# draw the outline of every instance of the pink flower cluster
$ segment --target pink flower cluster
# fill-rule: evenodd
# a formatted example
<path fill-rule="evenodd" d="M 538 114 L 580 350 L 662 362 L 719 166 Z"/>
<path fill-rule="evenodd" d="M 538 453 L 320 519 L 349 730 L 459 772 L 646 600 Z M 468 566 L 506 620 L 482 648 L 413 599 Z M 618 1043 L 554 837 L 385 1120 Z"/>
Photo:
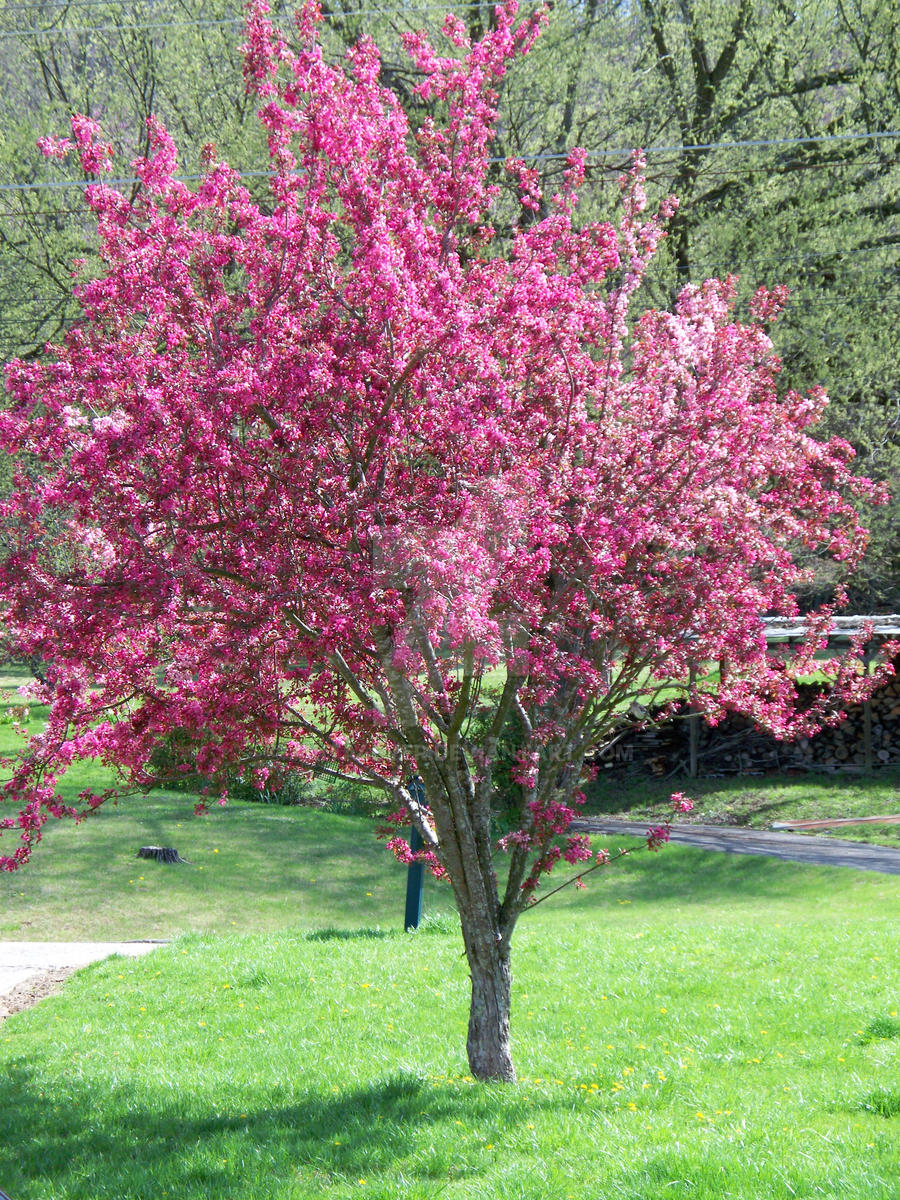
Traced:
<path fill-rule="evenodd" d="M 404 838 L 397 836 L 386 841 L 386 847 L 395 857 L 400 864 L 408 866 L 418 862 L 426 865 L 433 876 L 439 880 L 447 877 L 447 870 L 433 851 L 426 849 L 414 851 Z"/>
<path fill-rule="evenodd" d="M 670 840 L 671 830 L 668 824 L 650 827 L 645 836 L 648 850 L 655 851 Z"/>
<path fill-rule="evenodd" d="M 688 813 L 694 809 L 694 801 L 681 792 L 671 794 L 670 801 L 674 812 Z"/>
<path fill-rule="evenodd" d="M 797 546 L 854 565 L 866 542 L 852 500 L 876 494 L 852 472 L 849 446 L 809 435 L 826 399 L 778 391 L 779 364 L 766 330 L 785 300 L 780 290 L 757 294 L 751 320 L 736 321 L 734 280 L 685 286 L 672 311 L 631 311 L 674 204 L 647 212 L 641 157 L 624 177 L 617 222 L 576 219 L 586 156 L 573 151 L 557 193 L 545 197 L 532 167 L 508 163 L 510 197 L 526 213 L 506 246 L 497 246 L 494 154 L 499 90 L 511 58 L 528 50 L 547 14 L 519 20 L 514 0 L 497 7 L 490 31 L 473 43 L 457 18 L 446 21 L 444 54 L 419 33 L 405 39 L 433 116 L 413 129 L 396 96 L 380 83 L 378 50 L 366 40 L 337 66 L 322 52 L 317 4 L 304 4 L 290 46 L 258 0 L 248 10 L 244 76 L 257 97 L 273 175 L 262 203 L 210 147 L 196 188 L 178 180 L 175 141 L 153 120 L 134 195 L 97 182 L 85 194 L 98 228 L 100 272 L 76 286 L 82 319 L 44 358 L 9 364 L 0 446 L 22 464 L 1 513 L 0 623 L 16 651 L 49 664 L 38 698 L 51 709 L 45 732 L 28 742 L 1 790 L 18 815 L 0 822 L 21 841 L 0 863 L 11 870 L 26 860 L 48 816 L 78 815 L 107 797 L 86 797 L 78 810 L 61 802 L 56 785 L 69 763 L 86 755 L 119 768 L 123 787 L 143 788 L 198 772 L 220 800 L 231 772 L 319 771 L 379 786 L 403 808 L 405 779 L 421 777 L 434 821 L 430 867 L 453 863 L 454 886 L 510 921 L 556 862 L 587 863 L 587 840 L 569 833 L 583 765 L 665 678 L 687 686 L 699 662 L 729 663 L 718 689 L 694 687 L 694 703 L 712 719 L 734 708 L 784 734 L 813 729 L 876 684 L 853 655 L 823 665 L 816 659 L 832 614 L 820 613 L 793 662 L 772 660 L 761 635 L 761 612 L 796 613 Z M 492 863 L 493 778 L 509 722 L 521 737 L 513 776 L 524 797 L 502 844 L 509 852 L 508 896 L 500 903 Z M 85 173 L 105 173 L 113 154 L 94 121 L 74 116 L 71 139 L 43 139 L 45 154 L 78 153 Z M 836 697 L 798 715 L 796 675 L 812 662 L 835 678 Z"/>

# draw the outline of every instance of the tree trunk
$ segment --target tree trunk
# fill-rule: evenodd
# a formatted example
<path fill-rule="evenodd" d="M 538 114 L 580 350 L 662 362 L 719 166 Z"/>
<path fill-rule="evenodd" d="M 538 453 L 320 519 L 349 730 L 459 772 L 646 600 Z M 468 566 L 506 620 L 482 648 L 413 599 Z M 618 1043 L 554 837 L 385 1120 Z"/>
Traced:
<path fill-rule="evenodd" d="M 511 975 L 508 946 L 475 936 L 463 929 L 471 978 L 471 1000 L 467 1044 L 468 1062 L 472 1074 L 477 1080 L 488 1081 L 516 1082 L 516 1076 L 511 1054 L 510 1033 Z"/>

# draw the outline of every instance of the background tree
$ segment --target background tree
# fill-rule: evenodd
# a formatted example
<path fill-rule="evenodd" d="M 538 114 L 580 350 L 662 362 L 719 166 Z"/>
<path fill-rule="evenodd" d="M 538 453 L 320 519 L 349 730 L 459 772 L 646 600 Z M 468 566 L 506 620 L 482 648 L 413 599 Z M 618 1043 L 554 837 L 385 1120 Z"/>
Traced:
<path fill-rule="evenodd" d="M 586 758 L 667 685 L 713 716 L 733 707 L 784 733 L 813 728 L 831 701 L 795 713 L 795 675 L 810 669 L 828 618 L 823 613 L 794 657 L 768 657 L 759 613 L 795 611 L 796 543 L 853 564 L 863 540 L 848 494 L 868 491 L 849 474 L 847 444 L 814 442 L 803 430 L 822 414 L 823 395 L 779 397 L 767 326 L 782 307 L 779 293 L 757 292 L 748 323 L 733 320 L 734 287 L 714 281 L 682 289 L 673 310 L 628 314 L 663 232 L 658 217 L 647 217 L 640 169 L 624 178 L 620 225 L 574 222 L 585 156 L 573 151 L 558 192 L 546 200 L 523 162 L 506 164 L 524 208 L 548 214 L 519 229 L 503 253 L 494 249 L 492 143 L 506 64 L 532 44 L 541 18 L 514 24 L 516 4 L 497 10 L 491 31 L 471 45 L 462 22 L 448 17 L 444 30 L 457 53 L 441 58 L 423 34 L 407 37 L 421 100 L 446 112 L 412 129 L 396 96 L 379 83 L 379 56 L 371 41 L 354 48 L 344 68 L 327 65 L 312 5 L 300 15 L 295 52 L 271 26 L 262 2 L 250 12 L 244 71 L 257 95 L 272 162 L 265 207 L 211 150 L 196 191 L 179 181 L 174 142 L 154 121 L 132 195 L 98 183 L 85 193 L 98 228 L 100 273 L 77 289 L 83 318 L 47 358 L 12 363 L 0 435 L 7 451 L 39 462 L 40 471 L 19 469 L 3 532 L 9 551 L 0 569 L 4 622 L 19 650 L 51 664 L 39 693 L 51 716 L 4 787 L 21 812 L 0 823 L 22 839 L 0 866 L 24 863 L 48 816 L 79 815 L 57 797 L 56 780 L 76 756 L 116 763 L 132 788 L 158 783 L 153 751 L 176 730 L 185 755 L 169 771 L 202 773 L 215 793 L 236 762 L 259 780 L 310 769 L 379 786 L 401 820 L 418 826 L 427 863 L 454 888 L 473 988 L 467 1053 L 477 1079 L 514 1079 L 509 1039 L 511 934 L 546 872 L 562 859 L 584 872 L 592 857 L 587 837 L 567 835 Z M 521 790 L 502 839 L 493 832 L 493 772 L 501 733 L 514 715 L 522 738 L 513 775 Z M 95 122 L 78 115 L 71 124 L 83 171 L 102 175 L 112 158 Z M 868 686 L 853 659 L 817 665 L 850 697 Z M 719 684 L 690 682 L 703 662 L 728 660 Z M 42 151 L 64 157 L 71 143 L 48 138 Z M 399 836 L 390 845 L 403 861 L 412 853 Z M 107 797 L 84 793 L 86 811 Z"/>

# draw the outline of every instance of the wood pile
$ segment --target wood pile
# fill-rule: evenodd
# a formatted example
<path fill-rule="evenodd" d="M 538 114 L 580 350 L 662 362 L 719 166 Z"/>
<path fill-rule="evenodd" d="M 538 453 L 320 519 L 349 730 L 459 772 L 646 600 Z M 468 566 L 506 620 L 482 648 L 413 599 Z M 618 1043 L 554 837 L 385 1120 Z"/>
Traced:
<path fill-rule="evenodd" d="M 745 717 L 731 714 L 713 728 L 684 708 L 676 716 L 659 725 L 648 724 L 644 728 L 624 729 L 615 743 L 598 754 L 595 761 L 599 770 L 665 777 L 691 774 L 692 763 L 698 776 L 715 777 L 796 769 L 815 771 L 866 770 L 900 763 L 900 674 L 876 692 L 867 705 L 851 705 L 843 722 L 812 737 L 801 737 L 795 742 L 780 741 Z"/>

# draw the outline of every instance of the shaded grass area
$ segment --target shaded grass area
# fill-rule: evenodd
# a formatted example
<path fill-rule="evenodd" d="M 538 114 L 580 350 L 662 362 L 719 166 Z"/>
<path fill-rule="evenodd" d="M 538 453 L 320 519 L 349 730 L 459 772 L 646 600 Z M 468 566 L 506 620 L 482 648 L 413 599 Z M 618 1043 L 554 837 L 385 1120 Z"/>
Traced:
<path fill-rule="evenodd" d="M 155 793 L 102 808 L 78 826 L 68 820 L 50 823 L 27 868 L 12 874 L 0 874 L 0 940 L 118 940 L 171 937 L 190 930 L 263 931 L 296 925 L 356 928 L 362 923 L 394 927 L 402 925 L 406 872 L 373 836 L 373 821 L 299 808 L 284 808 L 232 801 L 200 818 L 192 815 L 192 797 Z M 168 865 L 135 857 L 141 845 L 174 846 L 191 865 Z M 450 891 L 426 879 L 426 905 L 431 912 L 453 910 Z"/>
<path fill-rule="evenodd" d="M 464 1054 L 468 986 L 457 932 L 405 935 L 370 927 L 257 934 L 191 935 L 140 960 L 109 960 L 73 975 L 62 993 L 0 1025 L 0 1185 L 18 1200 L 137 1200 L 152 1196 L 254 1200 L 317 1197 L 607 1198 L 835 1197 L 896 1198 L 900 1039 L 892 1034 L 900 1006 L 896 913 L 900 879 L 762 860 L 750 862 L 672 846 L 658 856 L 633 857 L 585 893 L 571 893 L 523 918 L 515 950 L 514 1037 L 521 1084 L 515 1089 L 475 1085 L 468 1077 Z"/>
<path fill-rule="evenodd" d="M 671 819 L 670 794 L 682 790 L 694 798 L 695 808 L 691 814 L 677 817 L 680 824 L 694 822 L 768 829 L 774 822 L 900 814 L 900 769 L 889 768 L 870 775 L 775 774 L 762 777 L 740 777 L 725 779 L 674 779 L 660 780 L 632 777 L 612 780 L 601 776 L 589 786 L 587 811 L 629 819 Z M 886 845 L 900 846 L 900 826 L 873 824 L 807 832 Z"/>
<path fill-rule="evenodd" d="M 119 940 L 172 937 L 192 930 L 265 931 L 292 925 L 355 928 L 363 922 L 390 927 L 402 926 L 406 873 L 375 838 L 371 819 L 346 819 L 336 813 L 231 800 L 223 809 L 214 804 L 207 816 L 193 816 L 194 795 L 157 791 L 106 804 L 77 826 L 69 820 L 50 821 L 28 867 L 13 874 L 0 873 L 0 940 Z M 63 778 L 59 792 L 73 805 L 84 787 L 100 790 L 114 782 L 113 772 L 95 761 L 74 762 Z M 166 865 L 136 858 L 143 845 L 173 846 L 190 865 Z M 454 912 L 450 891 L 426 879 L 426 905 L 431 912 Z M 0 723 L 0 754 L 21 750 L 22 741 L 9 722 Z M 26 723 L 32 732 L 40 728 L 47 710 L 31 705 Z M 11 848 L 17 836 L 15 830 L 5 832 L 0 845 Z M 20 703 L 7 692 L 10 705 Z"/>
<path fill-rule="evenodd" d="M 154 793 L 99 810 L 78 827 L 68 821 L 52 822 L 27 868 L 12 874 L 0 874 L 0 940 L 118 940 L 173 937 L 186 932 L 268 932 L 290 927 L 335 932 L 377 928 L 392 931 L 402 926 L 407 873 L 373 836 L 374 823 L 368 819 L 299 808 L 283 808 L 232 801 L 202 817 L 193 817 L 191 797 Z M 727 893 L 731 912 L 751 911 L 762 901 L 773 911 L 804 901 L 811 879 L 833 879 L 832 869 L 800 873 L 775 861 L 755 856 L 706 855 L 700 872 L 690 849 L 668 846 L 663 877 L 646 866 L 660 860 L 643 850 L 592 876 L 591 895 L 614 914 L 623 906 L 666 904 L 667 911 L 704 910 Z M 436 883 L 426 872 L 424 909 L 431 919 L 456 921 L 450 886 Z M 843 869 L 842 902 L 852 916 L 857 894 L 865 910 L 873 886 L 860 872 Z M 174 846 L 191 865 L 168 865 L 136 858 L 137 848 L 148 843 Z M 581 913 L 579 894 L 569 888 L 540 909 Z M 595 848 L 642 847 L 640 839 L 595 837 Z"/>

